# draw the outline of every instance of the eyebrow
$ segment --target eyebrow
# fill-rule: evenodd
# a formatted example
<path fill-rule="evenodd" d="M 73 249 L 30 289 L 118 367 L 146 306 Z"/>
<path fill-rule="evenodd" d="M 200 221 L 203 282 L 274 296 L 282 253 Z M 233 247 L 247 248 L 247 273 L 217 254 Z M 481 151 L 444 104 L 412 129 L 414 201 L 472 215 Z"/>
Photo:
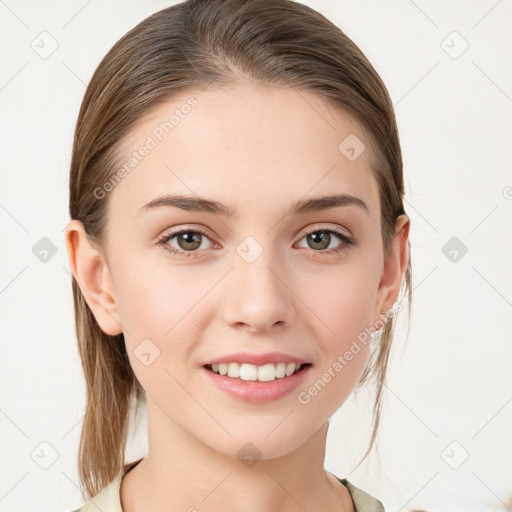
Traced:
<path fill-rule="evenodd" d="M 197 196 L 177 195 L 165 195 L 156 198 L 144 205 L 139 210 L 139 215 L 145 212 L 162 207 L 175 208 L 187 211 L 202 212 L 210 213 L 216 215 L 234 218 L 238 217 L 238 213 L 236 209 L 220 202 L 203 198 Z M 312 212 L 321 211 L 352 205 L 359 206 L 369 215 L 369 210 L 367 204 L 359 198 L 348 194 L 336 194 L 324 196 L 302 199 L 291 205 L 290 212 L 293 215 L 303 214 Z"/>

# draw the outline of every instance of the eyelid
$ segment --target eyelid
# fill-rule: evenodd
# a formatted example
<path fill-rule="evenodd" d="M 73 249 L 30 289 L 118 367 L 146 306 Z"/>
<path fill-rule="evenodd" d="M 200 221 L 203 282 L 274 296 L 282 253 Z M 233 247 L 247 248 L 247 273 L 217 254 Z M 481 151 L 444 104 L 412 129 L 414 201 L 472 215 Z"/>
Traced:
<path fill-rule="evenodd" d="M 161 236 L 158 237 L 157 242 L 159 242 L 165 239 L 171 239 L 180 234 L 189 232 L 198 233 L 209 240 L 213 246 L 219 245 L 214 241 L 215 237 L 211 235 L 209 231 L 206 228 L 186 225 L 181 226 L 176 228 L 169 231 L 164 232 Z M 190 251 L 193 252 L 205 252 L 204 251 Z"/>
<path fill-rule="evenodd" d="M 158 237 L 157 244 L 163 246 L 164 250 L 179 257 L 187 258 L 194 257 L 199 254 L 206 252 L 211 252 L 218 245 L 210 234 L 206 228 L 187 225 L 182 225 Z M 300 242 L 303 238 L 313 233 L 323 231 L 333 232 L 341 241 L 341 247 L 336 249 L 332 249 L 328 251 L 312 251 L 320 255 L 324 255 L 335 254 L 342 251 L 348 246 L 356 245 L 357 243 L 349 230 L 338 225 L 327 226 L 321 223 L 316 223 L 305 228 L 300 232 L 296 243 Z M 203 250 L 185 251 L 168 246 L 170 240 L 180 234 L 187 232 L 193 232 L 201 234 L 211 242 L 213 247 Z M 348 234 L 342 230 L 345 229 L 351 234 Z"/>
<path fill-rule="evenodd" d="M 199 226 L 184 224 L 170 229 L 165 231 L 160 237 L 167 236 L 173 236 L 180 233 L 185 232 L 197 232 L 202 234 L 210 239 L 215 238 L 207 228 Z"/>
<path fill-rule="evenodd" d="M 338 225 L 326 225 L 326 223 L 317 222 L 302 229 L 297 236 L 299 237 L 299 241 L 305 236 L 314 232 L 324 230 L 330 230 L 339 231 L 348 238 L 352 239 L 353 237 L 352 233 L 348 229 Z M 164 237 L 171 237 L 177 234 L 188 231 L 194 232 L 198 232 L 205 236 L 213 242 L 212 238 L 214 238 L 206 228 L 185 224 L 169 231 L 158 237 L 160 239 Z"/>
<path fill-rule="evenodd" d="M 346 228 L 342 226 L 335 224 L 328 225 L 327 223 L 323 223 L 319 222 L 308 226 L 302 230 L 299 234 L 300 239 L 305 236 L 313 232 L 325 230 L 329 230 L 338 231 L 349 239 L 353 239 L 352 233 Z"/>

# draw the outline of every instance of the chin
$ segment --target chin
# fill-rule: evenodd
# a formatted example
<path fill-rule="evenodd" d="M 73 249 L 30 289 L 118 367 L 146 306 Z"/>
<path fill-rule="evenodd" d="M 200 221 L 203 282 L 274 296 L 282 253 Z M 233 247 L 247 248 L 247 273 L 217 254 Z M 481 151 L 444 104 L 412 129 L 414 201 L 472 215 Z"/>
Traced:
<path fill-rule="evenodd" d="M 267 422 L 256 428 L 254 420 L 242 426 L 239 433 L 232 428 L 228 428 L 233 437 L 225 436 L 221 439 L 217 438 L 213 439 L 206 443 L 213 449 L 228 456 L 238 459 L 249 467 L 259 460 L 268 460 L 280 458 L 292 453 L 303 445 L 310 436 L 310 433 L 304 432 L 292 431 L 285 426 L 286 420 L 280 426 L 278 420 L 272 428 L 268 428 Z M 286 414 L 279 419 L 282 421 Z"/>

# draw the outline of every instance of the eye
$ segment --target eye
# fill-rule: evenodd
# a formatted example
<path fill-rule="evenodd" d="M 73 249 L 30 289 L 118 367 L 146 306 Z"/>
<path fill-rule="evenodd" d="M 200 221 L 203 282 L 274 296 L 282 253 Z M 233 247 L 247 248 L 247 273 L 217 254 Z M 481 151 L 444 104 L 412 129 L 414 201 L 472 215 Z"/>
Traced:
<path fill-rule="evenodd" d="M 185 258 L 193 256 L 201 246 L 204 239 L 209 240 L 208 234 L 204 231 L 200 229 L 190 229 L 186 228 L 174 232 L 165 234 L 156 242 L 163 247 L 166 251 L 174 255 Z M 313 252 L 329 254 L 338 253 L 346 249 L 351 245 L 355 245 L 355 241 L 340 230 L 333 228 L 322 228 L 311 231 L 304 236 L 301 241 L 305 239 L 310 246 L 314 250 Z M 335 238 L 337 238 L 343 242 L 327 251 L 333 240 L 333 233 Z M 169 242 L 175 238 L 179 247 L 170 246 Z"/>
<path fill-rule="evenodd" d="M 199 229 L 182 229 L 172 233 L 163 235 L 158 241 L 158 245 L 162 245 L 165 250 L 174 255 L 186 258 L 192 256 L 195 251 L 202 245 L 203 238 L 209 239 L 207 233 Z M 178 248 L 169 245 L 169 242 L 175 238 L 178 245 Z"/>
<path fill-rule="evenodd" d="M 315 249 L 315 252 L 328 253 L 326 254 L 338 253 L 344 250 L 349 246 L 355 244 L 355 241 L 340 230 L 333 228 L 328 228 L 324 229 L 322 228 L 311 231 L 304 237 L 301 240 L 305 239 L 311 248 Z M 335 238 L 341 239 L 342 243 L 337 245 L 334 249 L 331 246 L 331 250 L 326 251 L 333 240 L 333 233 Z"/>

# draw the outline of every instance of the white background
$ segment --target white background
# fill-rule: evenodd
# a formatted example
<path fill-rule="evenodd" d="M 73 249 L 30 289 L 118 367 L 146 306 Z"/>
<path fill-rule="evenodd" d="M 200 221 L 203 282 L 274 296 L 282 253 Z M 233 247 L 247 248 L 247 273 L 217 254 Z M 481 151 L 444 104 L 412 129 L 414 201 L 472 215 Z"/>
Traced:
<path fill-rule="evenodd" d="M 392 356 L 377 453 L 355 469 L 367 446 L 371 404 L 366 395 L 352 396 L 332 418 L 328 438 L 326 468 L 380 498 L 388 512 L 421 509 L 431 511 L 508 510 L 512 510 L 512 343 L 510 327 L 512 316 L 512 181 L 511 162 L 512 78 L 511 1 L 313 0 L 304 1 L 338 25 L 365 53 L 387 85 L 396 110 L 404 157 L 406 180 L 406 210 L 410 217 L 414 281 L 412 316 L 407 340 L 407 319 L 402 317 Z M 148 15 L 174 3 L 167 1 L 28 1 L 0 0 L 0 242 L 0 306 L 1 346 L 0 369 L 0 512 L 71 510 L 81 504 L 77 481 L 77 453 L 84 403 L 84 384 L 76 345 L 70 274 L 63 231 L 68 222 L 68 175 L 74 126 L 85 88 L 97 64 L 118 38 Z M 58 49 L 45 60 L 30 47 L 44 30 L 58 42 Z M 31 251 L 42 237 L 50 238 L 58 252 L 44 264 Z M 464 243 L 469 252 L 453 263 L 441 248 L 454 236 Z M 145 454 L 145 423 L 128 448 L 127 462 Z M 45 459 L 57 458 L 46 470 L 35 461 Z M 464 39 L 470 45 L 460 56 Z"/>

